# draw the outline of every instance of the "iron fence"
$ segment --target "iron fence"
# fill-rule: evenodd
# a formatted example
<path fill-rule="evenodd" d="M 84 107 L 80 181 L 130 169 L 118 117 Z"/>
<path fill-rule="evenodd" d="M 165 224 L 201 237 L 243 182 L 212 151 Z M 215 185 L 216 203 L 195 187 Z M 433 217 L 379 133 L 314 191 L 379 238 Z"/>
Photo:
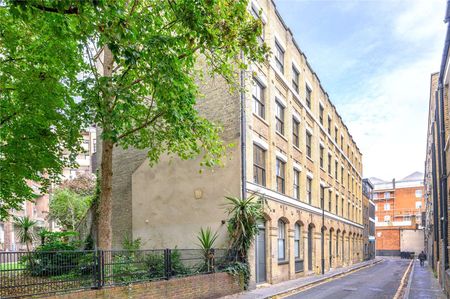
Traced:
<path fill-rule="evenodd" d="M 213 249 L 207 252 L 200 249 L 163 249 L 159 250 L 125 250 L 63 251 L 41 252 L 0 252 L 0 298 L 17 298 L 30 296 L 43 295 L 86 289 L 97 289 L 110 286 L 165 279 L 223 271 L 233 260 L 234 255 L 224 249 Z"/>

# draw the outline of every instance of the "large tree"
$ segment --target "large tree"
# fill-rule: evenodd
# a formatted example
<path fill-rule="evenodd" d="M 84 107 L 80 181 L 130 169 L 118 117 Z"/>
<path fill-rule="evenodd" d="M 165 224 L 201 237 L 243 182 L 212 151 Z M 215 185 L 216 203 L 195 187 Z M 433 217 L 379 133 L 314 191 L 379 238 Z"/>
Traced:
<path fill-rule="evenodd" d="M 32 19 L 22 21 L 13 17 L 14 7 L 2 7 L 2 0 L 0 6 L 0 220 L 6 219 L 11 209 L 20 209 L 24 200 L 33 200 L 39 192 L 44 193 L 52 181 L 58 178 L 64 167 L 73 165 L 74 155 L 79 150 L 78 143 L 80 122 L 73 109 L 76 105 L 73 96 L 73 79 L 82 70 L 79 59 L 73 50 L 78 44 L 66 36 L 64 31 L 56 32 L 51 24 L 43 22 L 37 26 L 31 26 Z M 40 187 L 40 191 L 33 188 L 33 184 Z"/>
<path fill-rule="evenodd" d="M 220 129 L 198 114 L 195 107 L 199 94 L 197 83 L 203 72 L 200 65 L 206 65 L 206 75 L 221 75 L 233 87 L 238 86 L 238 70 L 247 68 L 247 63 L 254 61 L 262 62 L 267 51 L 265 46 L 259 44 L 257 38 L 261 33 L 261 23 L 247 12 L 248 0 L 163 0 L 69 1 L 34 0 L 28 1 L 7 1 L 7 7 L 14 19 L 24 25 L 31 32 L 42 32 L 44 27 L 50 40 L 63 43 L 69 38 L 73 43 L 69 57 L 78 56 L 82 71 L 72 75 L 68 80 L 67 86 L 77 85 L 72 94 L 80 96 L 79 115 L 101 127 L 101 193 L 99 205 L 99 247 L 104 249 L 111 248 L 111 219 L 112 155 L 115 146 L 130 147 L 147 150 L 149 159 L 153 163 L 157 162 L 162 153 L 175 154 L 186 160 L 202 153 L 205 166 L 218 164 L 225 149 L 219 137 Z M 50 50 L 52 56 L 60 56 L 57 50 Z M 64 37 L 59 39 L 60 32 L 64 32 Z"/>

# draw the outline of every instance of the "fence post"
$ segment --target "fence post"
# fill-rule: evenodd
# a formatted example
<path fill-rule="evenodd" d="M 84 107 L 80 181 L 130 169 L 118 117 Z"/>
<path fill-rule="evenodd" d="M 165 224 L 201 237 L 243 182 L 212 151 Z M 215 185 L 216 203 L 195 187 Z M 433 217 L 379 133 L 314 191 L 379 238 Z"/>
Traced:
<path fill-rule="evenodd" d="M 172 273 L 171 256 L 171 250 L 169 249 L 165 249 L 164 252 L 164 257 L 165 275 L 165 279 L 168 280 L 170 279 Z"/>
<path fill-rule="evenodd" d="M 100 289 L 102 288 L 103 284 L 103 279 L 104 263 L 103 252 L 102 250 L 98 250 L 96 251 L 97 259 L 97 288 Z"/>

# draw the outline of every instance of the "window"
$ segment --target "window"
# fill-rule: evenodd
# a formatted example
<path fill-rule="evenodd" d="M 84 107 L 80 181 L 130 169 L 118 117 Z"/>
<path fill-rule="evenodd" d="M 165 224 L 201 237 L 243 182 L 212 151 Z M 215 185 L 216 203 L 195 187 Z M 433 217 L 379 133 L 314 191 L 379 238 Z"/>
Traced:
<path fill-rule="evenodd" d="M 328 133 L 331 137 L 331 118 L 332 117 L 328 116 Z"/>
<path fill-rule="evenodd" d="M 307 107 L 311 109 L 311 92 L 312 92 L 310 88 L 309 89 L 308 85 L 306 85 L 306 95 L 305 99 L 306 101 Z"/>
<path fill-rule="evenodd" d="M 266 181 L 265 160 L 265 150 L 256 145 L 253 145 L 253 169 L 254 183 L 264 186 L 266 186 Z"/>
<path fill-rule="evenodd" d="M 415 197 L 417 198 L 421 198 L 422 196 L 422 190 L 415 190 Z"/>
<path fill-rule="evenodd" d="M 299 92 L 299 71 L 294 67 L 296 66 L 292 65 L 292 85 L 294 89 L 298 94 Z"/>
<path fill-rule="evenodd" d="M 293 194 L 294 198 L 299 199 L 300 199 L 300 182 L 299 184 L 300 178 L 300 174 L 298 170 L 294 169 L 293 190 Z"/>
<path fill-rule="evenodd" d="M 312 202 L 312 179 L 308 177 L 307 178 L 307 190 L 306 188 L 307 194 L 307 199 L 309 204 L 313 203 Z"/>
<path fill-rule="evenodd" d="M 264 119 L 265 117 L 264 93 L 264 87 L 256 80 L 254 80 L 253 91 L 252 89 L 253 105 L 253 113 Z"/>
<path fill-rule="evenodd" d="M 312 141 L 312 137 L 311 132 L 310 134 L 307 130 L 306 135 L 306 153 L 307 157 L 311 158 L 312 151 L 311 146 Z"/>
<path fill-rule="evenodd" d="M 320 205 L 321 209 L 324 209 L 324 187 L 322 186 L 320 186 Z"/>
<path fill-rule="evenodd" d="M 335 128 L 335 141 L 337 145 L 338 128 L 336 126 Z"/>
<path fill-rule="evenodd" d="M 275 60 L 276 66 L 280 72 L 284 74 L 284 51 L 283 49 L 277 41 L 275 41 Z"/>
<path fill-rule="evenodd" d="M 344 184 L 344 169 L 345 168 L 341 167 L 341 184 Z"/>
<path fill-rule="evenodd" d="M 336 195 L 335 198 L 335 212 L 337 216 L 339 210 L 338 209 L 338 204 L 339 200 L 338 199 L 338 195 Z"/>
<path fill-rule="evenodd" d="M 420 201 L 416 201 L 415 205 L 416 209 L 421 209 L 422 207 L 422 202 Z"/>
<path fill-rule="evenodd" d="M 284 135 L 284 108 L 277 100 L 276 103 L 276 115 L 275 113 L 276 121 L 276 131 L 283 135 Z"/>
<path fill-rule="evenodd" d="M 323 155 L 324 157 L 324 149 L 321 145 L 320 147 L 320 166 L 322 169 L 324 165 L 323 161 L 324 159 Z"/>
<path fill-rule="evenodd" d="M 332 195 L 331 191 L 327 192 L 329 193 L 328 200 L 328 211 L 330 211 L 331 213 L 332 209 Z"/>
<path fill-rule="evenodd" d="M 344 198 L 342 198 L 341 201 L 341 215 L 343 218 L 344 214 Z"/>
<path fill-rule="evenodd" d="M 297 147 L 299 147 L 299 123 L 294 117 L 293 120 L 293 129 L 292 127 L 293 135 L 293 144 Z"/>
<path fill-rule="evenodd" d="M 276 159 L 276 177 L 277 191 L 281 193 L 285 193 L 285 163 L 279 159 Z"/>
<path fill-rule="evenodd" d="M 96 153 L 96 140 L 94 137 L 93 142 L 93 153 Z"/>
<path fill-rule="evenodd" d="M 335 179 L 338 180 L 338 162 L 336 159 L 335 164 Z"/>
<path fill-rule="evenodd" d="M 384 221 L 387 222 L 389 222 L 391 219 L 390 215 L 385 215 L 384 217 Z"/>
<path fill-rule="evenodd" d="M 384 194 L 384 198 L 390 198 L 390 192 L 385 192 Z"/>
<path fill-rule="evenodd" d="M 331 176 L 331 154 L 328 154 L 328 158 L 327 163 L 328 163 L 327 168 L 328 168 L 328 172 Z"/>
<path fill-rule="evenodd" d="M 281 220 L 279 220 L 278 223 L 278 260 L 280 261 L 284 261 L 286 260 L 286 256 L 285 235 L 285 223 Z"/>
<path fill-rule="evenodd" d="M 262 45 L 264 41 L 265 24 L 263 23 L 260 17 L 259 11 L 258 11 L 256 7 L 252 5 L 251 10 L 251 12 L 255 19 L 260 20 L 261 20 L 261 21 L 262 31 L 260 36 L 258 36 L 258 40 L 260 45 Z"/>
<path fill-rule="evenodd" d="M 294 238 L 294 256 L 296 260 L 299 260 L 301 257 L 301 251 L 302 253 L 301 246 L 301 227 L 300 225 L 296 223 L 295 225 Z"/>
<path fill-rule="evenodd" d="M 323 126 L 324 125 L 323 120 L 324 108 L 321 104 L 319 107 L 319 116 L 320 124 Z"/>
<path fill-rule="evenodd" d="M 390 204 L 389 203 L 385 203 L 384 205 L 384 209 L 385 211 L 390 210 Z"/>
<path fill-rule="evenodd" d="M 348 203 L 347 206 L 347 217 L 349 220 L 350 216 L 350 203 Z"/>
<path fill-rule="evenodd" d="M 341 136 L 340 141 L 340 145 L 341 149 L 343 149 L 343 145 L 344 141 L 342 140 L 344 140 L 343 136 Z"/>

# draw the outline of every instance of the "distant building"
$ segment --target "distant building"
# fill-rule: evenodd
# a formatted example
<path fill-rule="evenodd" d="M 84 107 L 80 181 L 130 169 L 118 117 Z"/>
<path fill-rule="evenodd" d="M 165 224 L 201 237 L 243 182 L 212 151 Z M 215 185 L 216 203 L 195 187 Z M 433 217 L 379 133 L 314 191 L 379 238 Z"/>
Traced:
<path fill-rule="evenodd" d="M 376 242 L 376 251 L 377 255 L 399 255 L 403 251 L 419 253 L 424 249 L 422 218 L 422 213 L 425 209 L 424 196 L 423 173 L 417 172 L 397 181 L 395 179 L 389 182 L 377 181 L 374 185 L 373 200 L 375 204 Z"/>
<path fill-rule="evenodd" d="M 370 180 L 366 178 L 362 182 L 363 208 L 363 220 L 364 230 L 363 234 L 364 246 L 364 259 L 366 260 L 375 258 L 375 205 L 372 200 L 374 187 Z"/>
<path fill-rule="evenodd" d="M 15 227 L 13 217 L 20 217 L 27 216 L 36 222 L 35 230 L 36 232 L 42 228 L 46 228 L 50 230 L 59 230 L 56 224 L 48 219 L 49 208 L 49 204 L 51 200 L 52 190 L 58 186 L 52 185 L 48 194 L 40 194 L 39 189 L 39 185 L 33 182 L 27 183 L 32 187 L 35 193 L 39 195 L 34 202 L 29 201 L 23 202 L 22 209 L 11 211 L 11 217 L 6 221 L 0 223 L 0 251 L 15 251 L 26 250 L 26 245 L 19 242 L 17 231 L 19 229 Z M 92 157 L 96 150 L 96 129 L 92 127 L 86 129 L 81 133 L 83 140 L 81 145 L 84 150 L 77 156 L 76 161 L 79 167 L 75 168 L 64 168 L 62 175 L 61 180 L 73 179 L 81 174 L 92 172 Z"/>

